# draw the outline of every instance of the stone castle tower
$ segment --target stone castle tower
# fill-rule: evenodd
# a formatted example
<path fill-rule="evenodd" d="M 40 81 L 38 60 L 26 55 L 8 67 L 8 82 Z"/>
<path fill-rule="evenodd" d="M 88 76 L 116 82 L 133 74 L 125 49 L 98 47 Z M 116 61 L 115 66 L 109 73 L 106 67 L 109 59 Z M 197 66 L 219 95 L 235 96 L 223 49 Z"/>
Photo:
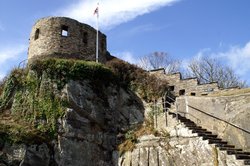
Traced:
<path fill-rule="evenodd" d="M 64 17 L 47 17 L 41 19 L 37 21 L 33 27 L 30 35 L 30 39 L 28 55 L 28 60 L 31 61 L 34 59 L 44 57 L 58 57 L 79 59 L 95 61 L 96 47 L 96 30 L 90 26 L 86 24 L 81 23 L 73 19 L 68 18 Z M 106 36 L 99 31 L 99 62 L 104 63 L 106 62 L 106 55 L 107 51 L 106 48 Z"/>

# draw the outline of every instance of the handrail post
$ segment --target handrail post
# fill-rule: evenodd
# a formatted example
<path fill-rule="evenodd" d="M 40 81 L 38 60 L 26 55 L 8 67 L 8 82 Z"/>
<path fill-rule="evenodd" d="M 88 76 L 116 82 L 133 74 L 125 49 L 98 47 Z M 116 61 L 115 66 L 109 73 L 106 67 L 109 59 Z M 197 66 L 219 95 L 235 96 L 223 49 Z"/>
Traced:
<path fill-rule="evenodd" d="M 187 96 L 185 96 L 185 100 L 186 112 L 189 113 L 188 101 Z"/>

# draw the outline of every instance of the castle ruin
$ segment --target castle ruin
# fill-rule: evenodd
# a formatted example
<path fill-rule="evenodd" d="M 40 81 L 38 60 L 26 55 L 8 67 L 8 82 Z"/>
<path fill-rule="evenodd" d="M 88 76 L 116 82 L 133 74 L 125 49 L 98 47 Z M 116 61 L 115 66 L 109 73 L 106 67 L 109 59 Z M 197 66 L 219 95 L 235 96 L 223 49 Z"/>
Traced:
<path fill-rule="evenodd" d="M 38 20 L 33 27 L 30 36 L 28 56 L 28 60 L 31 61 L 31 60 L 43 57 L 58 57 L 88 60 L 91 61 L 95 61 L 96 47 L 96 31 L 97 30 L 86 24 L 81 23 L 73 19 L 65 17 L 47 17 Z M 103 33 L 99 32 L 99 62 L 104 63 L 106 62 L 106 55 L 107 51 L 106 47 L 106 37 Z"/>
<path fill-rule="evenodd" d="M 216 92 L 221 90 L 220 88 L 219 90 L 218 84 L 217 82 L 213 82 L 206 84 L 200 84 L 197 79 L 198 78 L 189 78 L 183 79 L 181 73 L 179 72 L 171 74 L 165 74 L 165 70 L 166 69 L 163 68 L 159 69 L 151 70 L 150 73 L 155 75 L 159 78 L 166 80 L 169 84 L 169 90 L 172 91 L 175 96 L 181 96 L 185 95 L 190 96 L 205 96 L 209 94 L 210 93 Z"/>
<path fill-rule="evenodd" d="M 70 18 L 64 17 L 46 17 L 41 19 L 40 19 L 35 23 L 33 27 L 30 35 L 30 39 L 28 55 L 28 61 L 30 62 L 36 59 L 47 57 L 65 58 L 74 59 L 78 59 L 90 61 L 96 61 L 96 29 L 86 24 L 78 22 L 78 21 Z M 169 83 L 170 90 L 173 91 L 175 96 L 189 95 L 194 96 L 201 96 L 221 90 L 218 86 L 217 82 L 206 84 L 199 84 L 196 78 L 182 79 L 181 73 L 165 74 L 165 69 L 156 69 L 149 72 L 158 76 L 157 77 L 167 80 Z M 99 62 L 104 63 L 109 60 L 110 57 L 107 48 L 106 35 L 99 31 L 99 39 L 98 43 L 99 47 Z"/>

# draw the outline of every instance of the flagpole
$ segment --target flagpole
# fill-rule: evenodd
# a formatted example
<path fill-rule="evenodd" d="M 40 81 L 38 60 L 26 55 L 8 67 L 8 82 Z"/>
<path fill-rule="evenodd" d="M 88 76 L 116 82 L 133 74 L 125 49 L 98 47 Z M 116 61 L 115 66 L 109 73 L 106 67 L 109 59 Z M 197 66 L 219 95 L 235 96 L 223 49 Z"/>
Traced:
<path fill-rule="evenodd" d="M 97 26 L 96 30 L 97 28 L 96 37 L 96 61 L 98 64 L 99 52 L 99 48 L 98 50 L 99 46 L 99 10 L 98 12 L 99 8 L 98 10 L 99 5 L 97 8 L 97 14 L 96 12 L 97 16 Z"/>

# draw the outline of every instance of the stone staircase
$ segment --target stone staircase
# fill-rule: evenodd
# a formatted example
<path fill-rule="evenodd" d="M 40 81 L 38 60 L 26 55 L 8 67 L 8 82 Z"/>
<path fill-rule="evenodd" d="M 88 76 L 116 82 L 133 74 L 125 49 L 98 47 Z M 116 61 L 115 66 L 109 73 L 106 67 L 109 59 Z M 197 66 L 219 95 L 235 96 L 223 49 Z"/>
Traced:
<path fill-rule="evenodd" d="M 178 118 L 178 120 L 184 124 L 188 129 L 192 131 L 192 133 L 196 133 L 198 136 L 202 137 L 203 140 L 207 140 L 209 144 L 214 144 L 218 149 L 222 151 L 226 151 L 228 155 L 235 155 L 235 158 L 238 160 L 243 160 L 245 165 L 250 165 L 250 152 L 246 152 L 241 149 L 238 149 L 233 145 L 228 144 L 228 142 L 223 140 L 216 135 L 209 131 L 205 129 L 200 126 L 197 126 L 194 122 L 187 118 L 178 114 L 171 112 L 168 111 L 168 115 L 172 116 L 174 118 Z"/>

